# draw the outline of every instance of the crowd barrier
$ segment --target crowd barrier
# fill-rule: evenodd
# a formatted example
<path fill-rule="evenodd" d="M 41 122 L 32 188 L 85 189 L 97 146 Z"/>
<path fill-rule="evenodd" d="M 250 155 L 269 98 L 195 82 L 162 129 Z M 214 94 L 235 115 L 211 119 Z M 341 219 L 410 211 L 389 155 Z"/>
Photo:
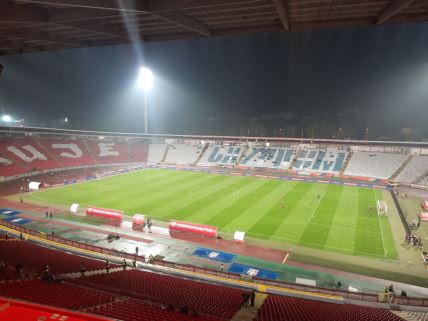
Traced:
<path fill-rule="evenodd" d="M 268 286 L 302 291 L 327 295 L 340 296 L 345 299 L 372 302 L 380 302 L 377 294 L 367 293 L 362 292 L 358 293 L 345 291 L 329 288 L 317 287 L 284 282 L 280 281 L 274 281 L 253 277 L 249 277 L 245 276 L 245 281 Z M 47 239 L 55 242 L 77 248 L 95 252 L 110 256 L 114 256 L 131 260 L 136 259 L 136 255 L 117 251 L 96 246 L 90 245 L 56 236 L 49 235 L 7 222 L 0 221 L 0 224 L 16 231 Z M 156 265 L 184 271 L 192 272 L 234 280 L 241 280 L 242 276 L 238 274 L 206 268 L 198 267 L 191 265 L 182 264 L 155 259 L 152 263 Z M 394 298 L 394 303 L 404 305 L 423 307 L 428 307 L 428 298 L 403 297 L 399 296 Z M 138 256 L 138 260 L 144 261 L 144 256 Z"/>
<path fill-rule="evenodd" d="M 377 294 L 367 293 L 362 292 L 358 293 L 339 290 L 330 288 L 326 288 L 303 285 L 278 281 L 274 281 L 253 277 L 251 278 L 245 277 L 245 281 L 251 281 L 256 284 L 260 284 L 268 286 L 302 291 L 326 295 L 339 296 L 343 297 L 344 299 L 371 302 L 380 302 Z M 199 273 L 207 275 L 220 277 L 233 280 L 240 280 L 242 279 L 241 275 L 233 273 L 214 270 L 206 268 L 195 267 L 195 266 L 176 263 L 160 260 L 155 260 L 154 264 L 174 269 Z M 428 299 L 407 297 L 395 297 L 394 302 L 401 305 L 408 305 L 413 306 L 428 307 Z"/>
<path fill-rule="evenodd" d="M 6 227 L 13 229 L 18 232 L 20 232 L 34 236 L 52 241 L 61 244 L 76 248 L 94 252 L 99 253 L 105 255 L 123 258 L 128 260 L 132 260 L 136 259 L 142 261 L 146 260 L 144 256 L 136 256 L 135 254 L 131 254 L 114 250 L 87 244 L 80 242 L 63 238 L 58 236 L 49 235 L 18 225 L 0 220 L 0 224 Z"/>

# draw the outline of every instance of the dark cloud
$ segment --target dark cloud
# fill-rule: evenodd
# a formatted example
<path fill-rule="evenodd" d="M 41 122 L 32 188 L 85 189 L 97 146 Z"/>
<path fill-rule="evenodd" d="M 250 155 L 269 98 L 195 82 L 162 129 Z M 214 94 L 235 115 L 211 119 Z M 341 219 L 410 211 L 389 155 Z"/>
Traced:
<path fill-rule="evenodd" d="M 156 76 L 156 83 L 148 98 L 150 130 L 154 132 L 174 133 L 229 134 L 277 134 L 331 137 L 340 128 L 346 137 L 361 138 L 366 127 L 373 137 L 419 139 L 428 138 L 428 55 L 428 23 L 380 26 L 364 28 L 266 34 L 250 36 L 216 38 L 81 49 L 4 57 L 0 57 L 0 62 L 6 66 L 0 79 L 0 110 L 27 119 L 29 124 L 60 126 L 62 118 L 69 117 L 72 128 L 120 131 L 143 131 L 143 95 L 135 89 L 135 83 L 141 59 L 152 68 Z M 403 136 L 402 128 L 412 128 L 411 135 Z"/>

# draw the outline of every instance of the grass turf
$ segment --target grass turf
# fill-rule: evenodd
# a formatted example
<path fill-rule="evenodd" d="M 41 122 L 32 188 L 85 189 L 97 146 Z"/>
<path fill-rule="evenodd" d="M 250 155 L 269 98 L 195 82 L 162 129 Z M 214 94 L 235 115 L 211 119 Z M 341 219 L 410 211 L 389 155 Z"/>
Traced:
<path fill-rule="evenodd" d="M 49 203 L 66 204 L 78 203 L 82 206 L 95 206 L 123 210 L 126 214 L 143 213 L 161 220 L 177 219 L 218 226 L 221 232 L 230 233 L 236 230 L 246 231 L 248 236 L 280 243 L 292 244 L 350 254 L 378 257 L 396 258 L 397 254 L 387 216 L 377 216 L 376 201 L 383 198 L 379 190 L 358 187 L 282 180 L 163 169 L 148 169 L 141 171 L 38 192 L 30 196 L 28 201 L 35 200 Z M 371 214 L 368 209 L 370 205 L 374 208 Z"/>

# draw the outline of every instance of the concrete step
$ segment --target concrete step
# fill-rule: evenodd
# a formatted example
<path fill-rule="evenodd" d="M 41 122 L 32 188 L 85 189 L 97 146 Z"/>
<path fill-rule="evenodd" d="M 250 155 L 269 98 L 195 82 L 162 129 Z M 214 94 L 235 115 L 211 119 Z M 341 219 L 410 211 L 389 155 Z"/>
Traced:
<path fill-rule="evenodd" d="M 260 308 L 263 304 L 266 298 L 267 298 L 267 294 L 256 292 L 256 296 L 254 302 L 254 306 L 243 307 L 235 314 L 231 320 L 232 321 L 249 321 L 254 319 L 257 315 L 257 313 Z"/>
<path fill-rule="evenodd" d="M 428 321 L 428 313 L 422 312 L 404 311 L 393 311 L 393 313 L 394 313 L 400 317 L 408 321 Z"/>

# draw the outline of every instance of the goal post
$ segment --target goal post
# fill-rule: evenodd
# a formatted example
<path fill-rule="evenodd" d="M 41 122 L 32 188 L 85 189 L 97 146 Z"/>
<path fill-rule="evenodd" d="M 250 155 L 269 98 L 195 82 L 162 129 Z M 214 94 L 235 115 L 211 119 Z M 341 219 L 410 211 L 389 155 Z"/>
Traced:
<path fill-rule="evenodd" d="M 388 214 L 388 207 L 386 201 L 382 200 L 377 200 L 377 211 L 379 216 L 382 215 L 387 216 Z"/>

